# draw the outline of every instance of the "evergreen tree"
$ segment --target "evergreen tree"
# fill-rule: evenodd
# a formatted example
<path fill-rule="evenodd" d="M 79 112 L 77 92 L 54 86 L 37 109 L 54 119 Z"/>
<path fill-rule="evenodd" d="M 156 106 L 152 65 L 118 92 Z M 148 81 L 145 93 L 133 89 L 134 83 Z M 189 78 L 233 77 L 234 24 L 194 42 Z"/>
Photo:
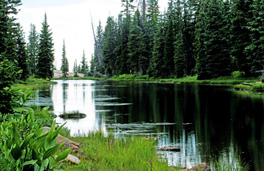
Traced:
<path fill-rule="evenodd" d="M 196 45 L 197 51 L 197 63 L 198 79 L 208 79 L 223 76 L 229 75 L 231 71 L 230 67 L 231 61 L 230 62 L 229 46 L 228 42 L 229 38 L 228 29 L 228 24 L 225 19 L 224 11 L 223 6 L 223 2 L 220 0 L 202 0 L 196 25 L 197 29 L 196 33 L 197 47 Z"/>
<path fill-rule="evenodd" d="M 66 56 L 65 41 L 63 41 L 62 56 L 62 61 L 61 70 L 63 74 L 63 77 L 67 77 L 68 76 L 69 66 L 68 60 Z"/>
<path fill-rule="evenodd" d="M 246 48 L 246 52 L 245 52 L 248 58 L 249 64 L 249 69 L 250 75 L 254 75 L 257 76 L 257 75 L 256 71 L 259 70 L 263 69 L 264 61 L 263 63 L 264 55 L 264 31 L 263 33 L 264 27 L 264 15 L 263 11 L 264 7 L 264 0 L 253 0 L 251 7 L 252 13 L 252 20 L 249 20 L 248 24 L 248 28 L 251 33 L 250 34 L 250 38 L 251 42 Z"/>
<path fill-rule="evenodd" d="M 10 88 L 14 81 L 16 80 L 18 67 L 16 58 L 17 56 L 16 52 L 17 48 L 16 43 L 16 28 L 15 17 L 18 11 L 17 7 L 21 5 L 21 0 L 12 1 L 0 0 L 0 114 L 5 114 L 12 113 L 13 104 L 12 103 L 12 99 L 14 98 L 14 94 Z"/>
<path fill-rule="evenodd" d="M 150 70 L 150 61 L 151 61 L 155 35 L 158 29 L 158 23 L 159 11 L 158 0 L 148 0 L 147 3 L 147 9 L 146 20 L 144 24 L 143 22 L 145 36 L 145 40 L 147 55 L 147 63 L 145 64 L 147 68 L 147 74 Z"/>
<path fill-rule="evenodd" d="M 170 77 L 174 75 L 174 56 L 175 48 L 174 50 L 175 33 L 174 28 L 173 19 L 170 15 L 168 21 L 166 28 L 165 39 L 164 51 L 164 55 L 163 58 L 164 64 L 162 67 L 163 77 Z"/>
<path fill-rule="evenodd" d="M 73 70 L 74 74 L 74 77 L 78 77 L 78 71 L 77 60 L 75 58 Z"/>
<path fill-rule="evenodd" d="M 129 74 L 131 72 L 130 67 L 128 53 L 129 53 L 128 48 L 128 38 L 130 30 L 131 24 L 131 18 L 130 14 L 127 14 L 123 21 L 122 27 L 121 30 L 121 34 L 120 39 L 121 37 L 121 43 L 120 47 L 121 53 L 119 57 L 120 64 L 120 69 L 119 74 Z"/>
<path fill-rule="evenodd" d="M 109 75 L 107 76 L 109 77 L 113 76 L 115 72 L 115 60 L 116 56 L 114 52 L 115 48 L 115 34 L 114 36 L 115 28 L 115 23 L 113 19 L 113 17 L 108 17 L 107 22 L 104 33 L 103 50 L 103 54 L 104 58 L 103 61 L 105 65 L 105 74 Z"/>
<path fill-rule="evenodd" d="M 86 77 L 88 73 L 88 67 L 85 54 L 85 52 L 83 49 L 83 54 L 81 63 L 80 70 L 79 72 L 84 74 Z"/>
<path fill-rule="evenodd" d="M 49 78 L 49 79 L 53 77 L 53 68 L 54 54 L 53 45 L 52 33 L 47 22 L 47 17 L 46 13 L 44 17 L 44 21 L 42 24 L 42 28 L 40 36 L 39 51 L 39 56 L 37 66 L 37 75 L 41 78 Z"/>
<path fill-rule="evenodd" d="M 196 63 L 194 55 L 194 51 L 195 33 L 195 20 L 197 9 L 196 10 L 198 1 L 188 0 L 184 0 L 183 4 L 178 0 L 177 1 L 177 17 L 178 23 L 183 22 L 182 24 L 178 24 L 176 25 L 180 25 L 183 27 L 179 30 L 182 30 L 183 47 L 182 51 L 184 52 L 185 63 L 184 72 L 185 75 L 193 75 L 195 72 L 195 67 Z M 183 16 L 181 17 L 182 6 L 183 6 Z"/>
<path fill-rule="evenodd" d="M 175 74 L 177 78 L 180 78 L 184 76 L 186 58 L 185 57 L 186 54 L 184 52 L 184 45 L 183 36 L 182 32 L 179 32 L 176 37 L 175 46 L 174 62 L 175 64 Z"/>
<path fill-rule="evenodd" d="M 17 46 L 17 50 L 16 55 L 17 53 L 18 69 L 22 71 L 20 79 L 25 80 L 29 77 L 29 72 L 28 57 L 26 49 L 26 45 L 25 41 L 24 34 L 21 27 L 19 27 L 18 26 L 17 31 L 18 29 L 16 41 Z"/>
<path fill-rule="evenodd" d="M 148 72 L 150 76 L 159 77 L 163 77 L 164 75 L 163 76 L 164 59 L 163 61 L 164 54 L 165 40 L 164 21 L 160 23 L 159 24 L 158 30 L 155 36 L 153 49 L 152 54 L 153 52 L 152 57 L 150 61 L 150 66 Z"/>
<path fill-rule="evenodd" d="M 30 27 L 30 32 L 29 32 L 27 48 L 28 54 L 28 60 L 30 68 L 30 71 L 31 75 L 35 75 L 37 71 L 37 65 L 39 49 L 39 36 L 36 30 L 36 26 L 33 24 L 31 24 Z"/>
<path fill-rule="evenodd" d="M 104 59 L 103 54 L 103 30 L 101 24 L 101 22 L 99 22 L 99 24 L 97 28 L 97 32 L 96 37 L 94 54 L 95 58 L 95 66 L 96 70 L 95 72 L 103 73 L 104 68 L 103 57 Z"/>
<path fill-rule="evenodd" d="M 146 73 L 148 60 L 147 57 L 147 51 L 145 41 L 145 37 L 143 32 L 140 14 L 138 10 L 135 13 L 134 17 L 133 22 L 131 25 L 131 28 L 129 36 L 128 46 L 128 50 L 129 54 L 128 53 L 130 66 L 131 71 L 137 75 L 141 75 Z"/>

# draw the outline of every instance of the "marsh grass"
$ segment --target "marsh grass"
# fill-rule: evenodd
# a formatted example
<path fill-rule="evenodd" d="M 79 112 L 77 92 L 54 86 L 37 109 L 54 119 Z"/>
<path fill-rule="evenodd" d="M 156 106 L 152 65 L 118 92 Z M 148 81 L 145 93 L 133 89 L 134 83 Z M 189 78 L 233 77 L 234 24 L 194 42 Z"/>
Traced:
<path fill-rule="evenodd" d="M 53 84 L 57 84 L 58 83 L 48 80 L 44 79 L 40 79 L 32 77 L 28 78 L 26 81 L 20 80 L 18 80 L 13 86 L 12 84 L 12 89 L 15 90 L 21 90 L 25 91 L 28 90 L 32 90 L 45 89 L 49 88 L 49 86 Z"/>
<path fill-rule="evenodd" d="M 178 170 L 180 169 L 171 168 L 167 166 L 167 161 L 161 161 L 156 152 L 155 145 L 156 147 L 156 141 L 152 140 L 148 140 L 142 137 L 128 137 L 124 139 L 115 139 L 112 134 L 105 137 L 103 133 L 100 131 L 95 133 L 91 133 L 85 137 L 79 137 L 71 138 L 72 140 L 77 142 L 81 142 L 81 153 L 85 155 L 80 156 L 82 163 L 78 165 L 64 164 L 62 169 L 69 170 L 114 170 L 112 171 L 125 170 L 127 171 L 132 170 L 155 170 L 159 171 L 160 170 L 164 171 L 169 170 Z"/>
<path fill-rule="evenodd" d="M 104 78 L 90 77 L 62 77 L 58 78 L 54 78 L 53 80 L 107 80 Z"/>
<path fill-rule="evenodd" d="M 237 90 L 251 91 L 256 92 L 264 92 L 264 84 L 262 83 L 253 83 L 252 86 L 241 84 L 236 85 L 233 87 Z"/>

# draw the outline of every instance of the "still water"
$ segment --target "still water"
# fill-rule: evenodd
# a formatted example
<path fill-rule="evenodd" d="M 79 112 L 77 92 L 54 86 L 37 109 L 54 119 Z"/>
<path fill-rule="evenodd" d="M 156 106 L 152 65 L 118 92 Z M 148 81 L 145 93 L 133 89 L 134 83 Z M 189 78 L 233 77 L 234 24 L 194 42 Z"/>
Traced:
<path fill-rule="evenodd" d="M 36 98 L 32 103 L 42 106 L 51 106 L 55 114 L 59 115 L 64 112 L 78 111 L 87 115 L 85 119 L 71 120 L 64 120 L 58 117 L 56 119 L 57 123 L 61 124 L 67 121 L 66 127 L 70 129 L 72 135 L 85 134 L 95 130 L 102 130 L 106 133 L 110 131 L 115 133 L 116 136 L 144 135 L 145 136 L 158 138 L 157 148 L 168 146 L 175 146 L 180 148 L 182 152 L 170 152 L 162 153 L 163 157 L 167 157 L 169 165 L 192 167 L 202 162 L 206 162 L 212 166 L 217 161 L 221 161 L 221 165 L 231 165 L 235 167 L 239 167 L 239 161 L 244 161 L 249 165 L 251 170 L 260 171 L 264 169 L 264 96 L 257 94 L 253 95 L 233 91 L 232 86 L 202 85 L 176 84 L 140 83 L 72 80 L 67 81 L 55 81 L 59 84 L 53 85 L 47 90 L 41 90 L 37 91 Z"/>

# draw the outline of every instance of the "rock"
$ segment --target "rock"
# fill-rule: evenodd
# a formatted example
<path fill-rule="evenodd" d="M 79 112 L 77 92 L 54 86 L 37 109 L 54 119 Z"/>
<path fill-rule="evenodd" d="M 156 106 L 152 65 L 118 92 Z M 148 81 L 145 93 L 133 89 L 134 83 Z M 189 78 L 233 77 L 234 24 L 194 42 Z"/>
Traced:
<path fill-rule="evenodd" d="M 211 171 L 210 167 L 205 163 L 202 163 L 189 169 L 184 169 L 181 171 Z"/>
<path fill-rule="evenodd" d="M 72 148 L 72 152 L 79 152 L 79 150 L 80 144 L 76 142 L 72 141 L 69 139 L 59 134 L 56 144 L 65 143 L 64 147 L 62 148 L 63 150 L 67 149 Z M 43 127 L 43 129 L 42 134 L 46 134 L 50 129 L 50 127 Z"/>
<path fill-rule="evenodd" d="M 62 148 L 63 150 L 66 149 L 72 148 L 72 152 L 79 152 L 79 150 L 80 144 L 76 142 L 72 141 L 71 140 L 67 138 L 62 136 L 62 135 L 59 134 L 59 136 L 57 140 L 56 144 L 65 143 L 64 147 Z"/>
<path fill-rule="evenodd" d="M 179 152 L 180 150 L 180 148 L 176 147 L 164 147 L 159 149 L 162 151 L 174 151 Z"/>
<path fill-rule="evenodd" d="M 69 154 L 65 160 L 65 161 L 74 163 L 75 164 L 79 164 L 81 162 L 79 158 L 73 155 Z"/>

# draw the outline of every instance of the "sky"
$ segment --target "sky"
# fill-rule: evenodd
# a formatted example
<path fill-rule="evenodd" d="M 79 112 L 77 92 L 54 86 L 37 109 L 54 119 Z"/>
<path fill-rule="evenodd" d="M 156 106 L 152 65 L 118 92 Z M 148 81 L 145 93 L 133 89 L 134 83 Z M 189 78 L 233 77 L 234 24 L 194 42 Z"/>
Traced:
<path fill-rule="evenodd" d="M 121 0 L 22 0 L 22 6 L 20 6 L 20 11 L 18 15 L 18 21 L 21 25 L 25 33 L 26 42 L 28 39 L 28 34 L 30 30 L 30 24 L 36 25 L 37 32 L 40 33 L 42 24 L 44 19 L 44 15 L 46 12 L 47 16 L 48 23 L 52 32 L 53 41 L 54 45 L 55 62 L 54 63 L 57 69 L 59 69 L 61 65 L 62 53 L 63 40 L 65 40 L 66 52 L 66 56 L 69 61 L 69 68 L 71 72 L 73 68 L 74 61 L 76 58 L 79 65 L 83 55 L 84 50 L 88 62 L 90 60 L 94 50 L 94 42 L 92 29 L 91 22 L 91 14 L 95 28 L 95 30 L 101 20 L 103 27 L 104 27 L 108 16 L 113 16 L 116 18 L 122 9 L 121 4 Z M 167 4 L 168 0 L 159 0 L 159 4 L 163 12 Z"/>

